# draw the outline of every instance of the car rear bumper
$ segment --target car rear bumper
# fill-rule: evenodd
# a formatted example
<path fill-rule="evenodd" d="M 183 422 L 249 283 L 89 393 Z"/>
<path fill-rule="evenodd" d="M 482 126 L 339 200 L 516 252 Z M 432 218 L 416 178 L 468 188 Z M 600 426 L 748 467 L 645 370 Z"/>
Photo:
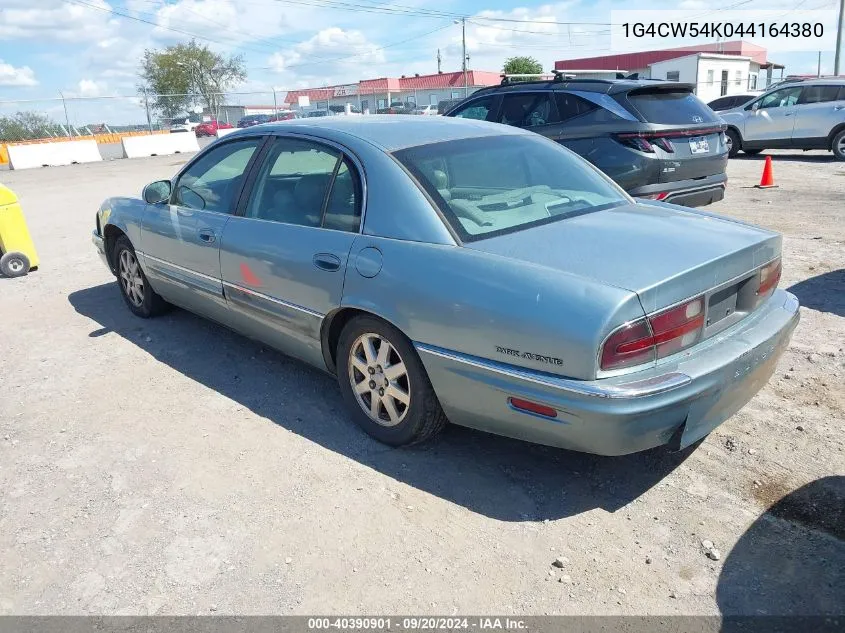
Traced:
<path fill-rule="evenodd" d="M 655 199 L 658 194 L 666 194 L 665 197 L 656 198 L 666 202 L 691 207 L 698 207 L 707 205 L 723 199 L 727 182 L 727 176 L 724 172 L 703 178 L 652 184 L 628 190 L 630 196 Z"/>
<path fill-rule="evenodd" d="M 415 344 L 446 415 L 454 423 L 536 443 L 604 455 L 623 455 L 667 444 L 676 450 L 695 443 L 744 406 L 767 383 L 799 320 L 799 303 L 793 295 L 779 289 L 761 308 L 738 323 L 706 341 L 689 354 L 679 354 L 680 360 L 668 358 L 655 367 L 624 376 L 592 381 L 569 380 L 419 343 Z M 556 418 L 527 413 L 511 407 L 509 398 L 528 400 L 556 410 Z"/>

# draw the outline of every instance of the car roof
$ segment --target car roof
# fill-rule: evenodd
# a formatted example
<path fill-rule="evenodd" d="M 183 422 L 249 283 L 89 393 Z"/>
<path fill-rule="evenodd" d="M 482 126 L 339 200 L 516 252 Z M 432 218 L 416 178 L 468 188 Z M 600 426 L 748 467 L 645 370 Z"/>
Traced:
<path fill-rule="evenodd" d="M 688 83 L 667 81 L 655 79 L 601 79 L 582 78 L 578 79 L 559 79 L 532 81 L 509 82 L 482 88 L 470 95 L 472 97 L 480 94 L 518 92 L 529 90 L 534 91 L 561 91 L 572 90 L 610 94 L 622 93 L 641 88 L 656 86 L 689 90 L 693 90 L 694 86 Z"/>
<path fill-rule="evenodd" d="M 298 119 L 264 124 L 228 135 L 227 139 L 260 131 L 289 132 L 312 135 L 342 143 L 349 136 L 366 141 L 388 152 L 404 148 L 458 139 L 490 136 L 529 135 L 534 133 L 514 127 L 482 121 L 447 117 L 418 117 L 403 115 L 361 115 L 357 116 L 338 116 Z"/>

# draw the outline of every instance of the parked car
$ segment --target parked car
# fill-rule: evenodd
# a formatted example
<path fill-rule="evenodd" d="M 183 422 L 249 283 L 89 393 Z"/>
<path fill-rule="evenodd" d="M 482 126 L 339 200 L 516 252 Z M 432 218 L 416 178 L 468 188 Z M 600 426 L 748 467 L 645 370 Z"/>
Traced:
<path fill-rule="evenodd" d="M 506 77 L 501 85 L 481 89 L 448 112 L 445 116 L 479 119 L 526 128 L 559 142 L 593 163 L 618 183 L 632 196 L 668 201 L 689 206 L 701 206 L 723 199 L 726 183 L 727 148 L 724 133 L 725 123 L 695 95 L 690 84 L 663 81 L 635 80 L 567 79 L 559 76 L 551 80 L 510 83 Z"/>
<path fill-rule="evenodd" d="M 214 120 L 208 121 L 198 124 L 195 130 L 195 135 L 199 137 L 210 136 L 215 136 L 217 131 L 220 129 L 233 129 L 232 125 L 228 123 Z"/>
<path fill-rule="evenodd" d="M 667 444 L 677 449 L 696 442 L 744 405 L 768 380 L 799 318 L 796 298 L 777 287 L 781 269 L 781 236 L 768 230 L 665 203 L 634 200 L 596 168 L 555 142 L 515 127 L 443 117 L 373 117 L 289 122 L 234 132 L 198 153 L 170 180 L 153 182 L 139 198 L 111 197 L 100 206 L 93 238 L 98 252 L 115 276 L 128 309 L 138 317 L 152 317 L 173 303 L 243 333 L 337 376 L 350 415 L 372 436 L 393 446 L 421 441 L 437 433 L 447 421 L 534 442 L 613 456 Z"/>
<path fill-rule="evenodd" d="M 431 104 L 426 106 L 418 107 L 411 112 L 416 115 L 437 115 L 438 113 L 436 105 Z"/>
<path fill-rule="evenodd" d="M 312 111 L 307 113 L 307 117 L 309 118 L 324 117 L 329 116 L 333 113 L 325 110 L 318 110 Z"/>
<path fill-rule="evenodd" d="M 785 82 L 747 104 L 719 113 L 728 125 L 727 134 L 731 157 L 741 150 L 747 154 L 756 154 L 765 149 L 829 150 L 840 160 L 845 160 L 845 78 Z"/>
<path fill-rule="evenodd" d="M 328 108 L 331 113 L 336 114 L 346 114 L 346 105 L 329 105 Z M 361 110 L 355 105 L 350 104 L 350 112 L 354 114 L 361 114 Z"/>
<path fill-rule="evenodd" d="M 744 105 L 762 94 L 762 91 L 755 91 L 746 93 L 723 96 L 711 101 L 707 104 L 713 111 L 720 112 Z"/>
<path fill-rule="evenodd" d="M 457 98 L 455 99 L 446 99 L 438 101 L 437 108 L 437 113 L 442 115 L 449 111 L 464 100 L 463 98 Z"/>
<path fill-rule="evenodd" d="M 270 115 L 264 114 L 257 114 L 245 116 L 238 120 L 236 127 L 239 128 L 245 128 L 264 123 L 270 122 Z"/>
<path fill-rule="evenodd" d="M 202 124 L 202 118 L 200 114 L 196 113 L 191 113 L 178 116 L 171 120 L 170 132 L 173 133 L 190 132 L 194 132 L 198 125 Z"/>
<path fill-rule="evenodd" d="M 270 115 L 267 122 L 276 122 L 290 120 L 297 118 L 295 113 L 291 111 L 282 111 L 272 115 Z"/>
<path fill-rule="evenodd" d="M 413 102 L 397 102 L 399 101 L 390 103 L 389 107 L 377 109 L 377 114 L 408 114 L 412 113 L 416 106 Z"/>

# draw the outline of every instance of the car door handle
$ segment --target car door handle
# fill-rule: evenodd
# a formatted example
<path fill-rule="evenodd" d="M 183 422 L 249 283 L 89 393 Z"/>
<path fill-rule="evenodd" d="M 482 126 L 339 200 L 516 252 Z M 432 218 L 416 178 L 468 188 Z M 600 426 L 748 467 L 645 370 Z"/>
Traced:
<path fill-rule="evenodd" d="M 845 106 L 834 106 L 833 110 L 837 111 L 845 109 Z"/>
<path fill-rule="evenodd" d="M 200 239 L 204 242 L 209 243 L 214 243 L 216 239 L 215 233 L 210 229 L 204 228 L 198 230 L 198 234 Z"/>
<path fill-rule="evenodd" d="M 319 253 L 314 255 L 313 260 L 314 265 L 321 270 L 330 271 L 337 271 L 340 267 L 341 262 L 338 257 L 330 253 Z"/>

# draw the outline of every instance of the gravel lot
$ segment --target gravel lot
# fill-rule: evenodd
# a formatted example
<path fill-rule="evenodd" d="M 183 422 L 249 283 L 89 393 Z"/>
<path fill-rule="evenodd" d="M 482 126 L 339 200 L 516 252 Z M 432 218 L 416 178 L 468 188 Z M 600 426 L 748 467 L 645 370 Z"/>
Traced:
<path fill-rule="evenodd" d="M 0 614 L 253 614 L 368 613 L 672 614 L 845 613 L 845 166 L 823 153 L 772 152 L 778 189 L 756 190 L 764 156 L 731 160 L 727 198 L 710 209 L 785 233 L 783 286 L 800 296 L 803 319 L 769 386 L 694 450 L 672 455 L 662 450 L 621 458 L 601 458 L 530 445 L 450 426 L 437 442 L 409 450 L 392 450 L 369 439 L 347 418 L 333 379 L 180 310 L 150 322 L 132 317 L 90 243 L 95 211 L 106 195 L 137 194 L 145 183 L 171 175 L 187 157 L 162 157 L 1 174 L 3 182 L 19 194 L 43 264 L 28 277 L 0 282 Z M 707 557 L 701 541 L 710 540 L 719 553 Z"/>

